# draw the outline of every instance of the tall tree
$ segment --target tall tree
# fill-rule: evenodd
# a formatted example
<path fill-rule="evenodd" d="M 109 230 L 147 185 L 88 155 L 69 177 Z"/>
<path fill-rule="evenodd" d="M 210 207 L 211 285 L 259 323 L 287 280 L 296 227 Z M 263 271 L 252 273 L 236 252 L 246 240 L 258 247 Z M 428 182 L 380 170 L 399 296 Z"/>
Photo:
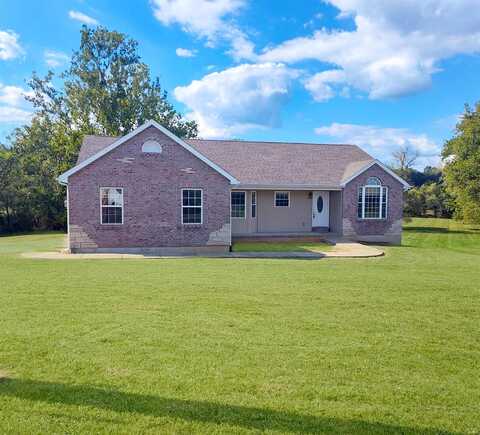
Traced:
<path fill-rule="evenodd" d="M 444 172 L 447 191 L 452 195 L 455 207 L 455 214 L 457 218 L 462 219 L 467 222 L 480 223 L 480 101 L 473 110 L 467 105 L 464 113 L 460 121 L 456 127 L 456 132 L 454 137 L 445 143 L 442 154 L 445 164 Z"/>
<path fill-rule="evenodd" d="M 12 152 L 4 146 L 0 144 L 0 225 L 0 230 L 11 231 L 14 229 L 14 221 L 15 219 L 14 214 L 16 197 L 15 193 L 15 189 L 11 182 L 14 178 L 15 168 L 15 161 Z"/>
<path fill-rule="evenodd" d="M 138 43 L 124 34 L 101 27 L 93 29 L 83 26 L 81 30 L 80 49 L 74 52 L 69 69 L 62 74 L 64 89 L 58 90 L 52 84 L 53 74 L 49 73 L 43 80 L 35 75 L 29 83 L 35 95 L 30 99 L 41 115 L 52 117 L 70 125 L 70 127 L 88 133 L 96 133 L 115 136 L 124 135 L 150 119 L 154 119 L 180 137 L 194 137 L 198 134 L 196 122 L 185 120 L 168 101 L 166 92 L 162 88 L 158 78 L 152 79 L 149 67 L 141 61 L 138 51 Z"/>
<path fill-rule="evenodd" d="M 34 228 L 59 228 L 65 225 L 64 190 L 56 181 L 57 176 L 75 164 L 83 135 L 92 134 L 124 135 L 149 119 L 153 119 L 181 137 L 194 137 L 197 133 L 196 122 L 185 120 L 168 101 L 166 92 L 161 88 L 158 78 L 151 79 L 149 67 L 140 60 L 137 42 L 120 33 L 101 27 L 90 29 L 84 26 L 81 30 L 80 49 L 73 54 L 71 64 L 67 71 L 57 78 L 50 71 L 43 79 L 34 73 L 29 83 L 34 94 L 28 98 L 33 104 L 35 110 L 31 123 L 15 130 L 9 138 L 9 148 L 0 146 L 0 231 L 27 230 Z"/>

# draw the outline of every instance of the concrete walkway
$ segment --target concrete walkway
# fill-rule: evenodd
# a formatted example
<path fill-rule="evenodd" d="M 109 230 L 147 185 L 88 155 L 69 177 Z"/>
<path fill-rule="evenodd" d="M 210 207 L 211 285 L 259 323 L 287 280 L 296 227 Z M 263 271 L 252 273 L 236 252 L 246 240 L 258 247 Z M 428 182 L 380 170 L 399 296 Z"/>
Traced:
<path fill-rule="evenodd" d="M 25 258 L 36 259 L 65 260 L 104 259 L 138 259 L 173 258 L 190 258 L 194 257 L 215 258 L 239 258 L 304 259 L 341 258 L 363 258 L 376 257 L 384 255 L 383 251 L 375 247 L 348 241 L 337 240 L 331 250 L 320 252 L 308 252 L 304 251 L 292 252 L 235 252 L 194 256 L 159 256 L 139 254 L 117 254 L 113 253 L 76 254 L 71 254 L 64 252 L 40 252 L 24 253 L 20 255 Z"/>

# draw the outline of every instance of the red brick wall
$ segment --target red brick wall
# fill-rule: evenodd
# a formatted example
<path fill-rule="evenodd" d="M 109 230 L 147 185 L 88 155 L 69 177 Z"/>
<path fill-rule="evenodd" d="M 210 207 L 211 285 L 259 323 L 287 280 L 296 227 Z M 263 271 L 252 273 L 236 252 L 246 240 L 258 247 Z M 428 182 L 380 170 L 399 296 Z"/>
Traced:
<path fill-rule="evenodd" d="M 230 188 L 228 180 L 175 142 L 153 127 L 150 127 L 83 169 L 71 176 L 69 180 L 69 208 L 70 242 L 72 250 L 107 248 L 164 247 L 217 245 L 230 244 L 230 232 Z M 124 191 L 124 225 L 100 225 L 100 204 L 99 193 L 100 187 L 122 187 Z M 203 225 L 181 225 L 181 188 L 203 188 Z M 146 154 L 141 151 L 142 144 L 148 139 L 153 139 L 162 144 L 163 149 L 161 154 Z"/>
<path fill-rule="evenodd" d="M 344 235 L 354 237 L 361 236 L 357 238 L 368 240 L 368 236 L 386 236 L 384 241 L 389 242 L 399 243 L 401 236 L 401 222 L 403 215 L 403 185 L 379 166 L 374 165 L 349 183 L 345 187 L 343 195 L 343 229 Z M 366 184 L 367 179 L 372 176 L 378 177 L 381 181 L 383 185 L 388 187 L 388 203 L 387 218 L 382 220 L 362 220 L 357 217 L 358 187 Z M 381 241 L 379 237 L 372 237 L 371 240 L 377 240 Z"/>

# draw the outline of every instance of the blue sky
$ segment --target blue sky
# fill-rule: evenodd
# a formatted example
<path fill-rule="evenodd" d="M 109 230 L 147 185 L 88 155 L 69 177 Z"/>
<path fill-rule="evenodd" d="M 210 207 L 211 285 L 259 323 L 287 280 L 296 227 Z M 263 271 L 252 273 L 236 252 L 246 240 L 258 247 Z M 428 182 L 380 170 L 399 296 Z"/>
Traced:
<path fill-rule="evenodd" d="M 82 24 L 101 25 L 126 33 L 139 42 L 140 54 L 168 92 L 174 105 L 189 118 L 197 120 L 202 137 L 341 143 L 356 143 L 387 163 L 394 149 L 407 145 L 419 152 L 418 166 L 437 162 L 443 141 L 452 135 L 455 123 L 465 104 L 480 100 L 480 11 L 477 0 L 328 0 L 293 1 L 287 0 L 119 0 L 25 0 L 14 2 L 0 1 L 0 138 L 4 138 L 14 127 L 28 121 L 31 109 L 21 96 L 28 91 L 26 83 L 33 70 L 42 75 L 51 69 L 58 73 L 65 69 L 69 57 L 79 44 L 79 30 Z"/>

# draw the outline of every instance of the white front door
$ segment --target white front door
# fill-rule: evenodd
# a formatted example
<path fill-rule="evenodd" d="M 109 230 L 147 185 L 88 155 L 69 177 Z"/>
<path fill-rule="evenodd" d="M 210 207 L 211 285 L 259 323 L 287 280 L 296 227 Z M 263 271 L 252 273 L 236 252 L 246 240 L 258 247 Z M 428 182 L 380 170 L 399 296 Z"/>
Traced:
<path fill-rule="evenodd" d="M 329 227 L 329 205 L 330 191 L 314 191 L 312 195 L 312 227 Z"/>

